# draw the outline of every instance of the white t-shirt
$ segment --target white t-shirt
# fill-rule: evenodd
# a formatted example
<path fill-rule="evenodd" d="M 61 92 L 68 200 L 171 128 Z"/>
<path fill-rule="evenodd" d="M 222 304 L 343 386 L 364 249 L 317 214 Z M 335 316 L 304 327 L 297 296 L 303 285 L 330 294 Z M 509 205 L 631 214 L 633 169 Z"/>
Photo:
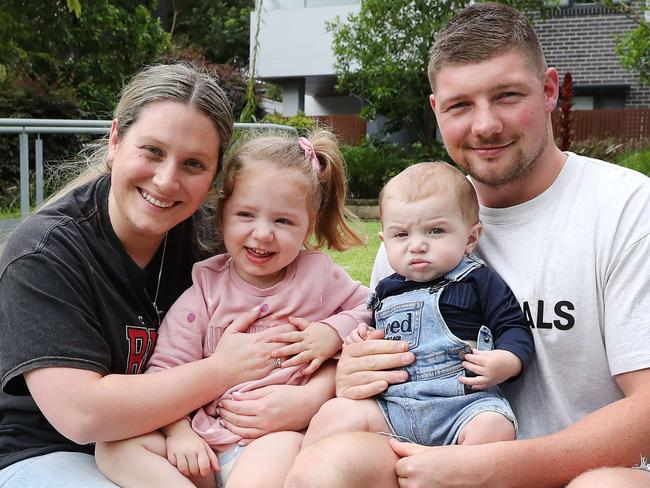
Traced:
<path fill-rule="evenodd" d="M 535 357 L 519 381 L 501 385 L 518 418 L 520 438 L 536 437 L 560 430 L 590 413 L 624 396 L 612 376 L 650 367 L 650 178 L 636 172 L 601 161 L 568 153 L 568 159 L 554 184 L 535 199 L 513 207 L 500 209 L 481 207 L 480 217 L 485 229 L 477 252 L 511 287 L 523 309 L 533 333 L 536 349 Z M 381 277 L 392 273 L 382 246 L 377 256 L 371 280 L 372 289 Z"/>

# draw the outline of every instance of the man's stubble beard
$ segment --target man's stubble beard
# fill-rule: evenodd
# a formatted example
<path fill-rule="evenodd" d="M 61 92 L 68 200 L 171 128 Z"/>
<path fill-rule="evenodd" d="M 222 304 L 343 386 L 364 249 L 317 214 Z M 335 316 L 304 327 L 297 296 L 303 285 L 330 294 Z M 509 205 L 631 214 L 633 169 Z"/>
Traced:
<path fill-rule="evenodd" d="M 520 148 L 514 156 L 514 161 L 505 168 L 507 170 L 502 174 L 482 174 L 477 172 L 472 164 L 471 160 L 467 160 L 467 167 L 464 168 L 473 179 L 483 184 L 491 186 L 502 186 L 523 178 L 530 174 L 538 163 L 539 159 L 547 144 L 548 140 L 547 121 L 544 125 L 543 135 L 539 145 L 529 154 L 524 154 Z"/>

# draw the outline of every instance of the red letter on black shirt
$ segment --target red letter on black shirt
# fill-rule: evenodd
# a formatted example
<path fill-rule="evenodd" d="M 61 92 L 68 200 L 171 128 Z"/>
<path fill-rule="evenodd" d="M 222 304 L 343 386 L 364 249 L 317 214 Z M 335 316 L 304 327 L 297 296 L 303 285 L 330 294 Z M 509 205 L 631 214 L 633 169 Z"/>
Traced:
<path fill-rule="evenodd" d="M 143 372 L 145 366 L 156 342 L 157 334 L 156 330 L 142 327 L 126 326 L 127 338 L 129 345 L 129 351 L 126 374 L 135 374 Z"/>

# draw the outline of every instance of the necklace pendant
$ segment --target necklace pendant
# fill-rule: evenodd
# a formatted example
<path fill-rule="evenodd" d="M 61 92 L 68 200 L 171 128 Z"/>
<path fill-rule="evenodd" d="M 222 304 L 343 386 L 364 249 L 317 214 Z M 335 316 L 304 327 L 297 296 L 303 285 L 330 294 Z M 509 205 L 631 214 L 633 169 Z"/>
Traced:
<path fill-rule="evenodd" d="M 158 324 L 160 324 L 162 320 L 163 314 L 163 310 L 160 310 L 155 302 L 153 304 L 157 317 L 158 320 Z"/>
<path fill-rule="evenodd" d="M 152 303 L 156 313 L 158 321 L 158 325 L 160 325 L 162 320 L 163 311 L 159 309 L 157 305 L 158 295 L 160 287 L 161 279 L 163 271 L 167 242 L 167 232 L 165 235 L 163 242 L 163 246 L 161 260 L 158 275 L 155 294 L 154 298 L 152 301 Z"/>

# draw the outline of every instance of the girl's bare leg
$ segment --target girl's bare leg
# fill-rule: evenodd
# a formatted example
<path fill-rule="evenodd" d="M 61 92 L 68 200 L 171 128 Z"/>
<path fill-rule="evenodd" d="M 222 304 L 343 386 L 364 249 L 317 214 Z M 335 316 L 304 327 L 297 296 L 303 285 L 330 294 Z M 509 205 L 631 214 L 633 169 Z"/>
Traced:
<path fill-rule="evenodd" d="M 235 463 L 226 484 L 226 488 L 278 488 L 283 486 L 284 480 L 299 450 L 304 436 L 297 432 L 282 431 L 266 435 L 254 441 L 245 448 Z"/>
<path fill-rule="evenodd" d="M 111 481 L 124 488 L 144 488 L 154 486 L 161 488 L 173 487 L 184 488 L 194 488 L 195 486 L 188 478 L 183 475 L 167 460 L 165 438 L 160 432 L 156 431 L 148 434 L 120 441 L 96 443 L 96 461 L 99 468 Z"/>

